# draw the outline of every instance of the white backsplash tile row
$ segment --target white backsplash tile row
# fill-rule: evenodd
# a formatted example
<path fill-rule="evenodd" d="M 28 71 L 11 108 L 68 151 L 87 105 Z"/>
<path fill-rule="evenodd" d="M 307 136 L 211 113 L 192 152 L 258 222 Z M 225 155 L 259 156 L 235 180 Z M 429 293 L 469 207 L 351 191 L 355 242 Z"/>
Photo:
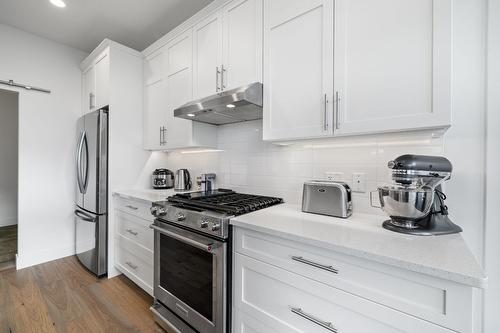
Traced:
<path fill-rule="evenodd" d="M 213 172 L 217 173 L 216 186 L 230 188 L 242 192 L 282 197 L 289 203 L 301 203 L 303 181 L 314 179 L 326 179 L 326 172 L 342 173 L 344 182 L 352 184 L 352 173 L 364 173 L 366 181 L 366 193 L 353 193 L 353 205 L 355 211 L 363 213 L 384 214 L 381 210 L 370 206 L 369 191 L 374 191 L 377 187 L 390 181 L 390 173 L 387 167 L 388 161 L 402 154 L 421 154 L 444 155 L 444 146 L 442 137 L 434 137 L 431 132 L 402 133 L 366 136 L 347 137 L 277 144 L 262 141 L 262 120 L 247 122 L 218 126 L 218 152 L 192 154 L 168 153 L 168 168 L 175 169 L 183 167 L 189 169 L 194 177 L 203 172 Z"/>

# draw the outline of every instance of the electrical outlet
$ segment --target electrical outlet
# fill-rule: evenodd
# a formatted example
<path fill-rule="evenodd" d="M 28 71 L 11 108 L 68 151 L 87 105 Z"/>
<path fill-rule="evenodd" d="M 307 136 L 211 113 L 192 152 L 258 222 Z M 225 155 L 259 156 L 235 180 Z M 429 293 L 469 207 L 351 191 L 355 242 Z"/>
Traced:
<path fill-rule="evenodd" d="M 342 181 L 344 177 L 344 174 L 341 172 L 325 172 L 326 179 L 329 181 Z"/>
<path fill-rule="evenodd" d="M 362 192 L 362 193 L 366 192 L 366 185 L 365 174 L 363 173 L 353 173 L 352 176 L 352 187 L 351 187 L 353 192 Z"/>

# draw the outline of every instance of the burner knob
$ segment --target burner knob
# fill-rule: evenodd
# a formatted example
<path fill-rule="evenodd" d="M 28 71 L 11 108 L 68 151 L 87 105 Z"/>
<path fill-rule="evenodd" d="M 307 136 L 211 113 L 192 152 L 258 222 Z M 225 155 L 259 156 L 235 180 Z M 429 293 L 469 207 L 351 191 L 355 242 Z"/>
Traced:
<path fill-rule="evenodd" d="M 186 219 L 186 215 L 184 213 L 180 212 L 177 214 L 177 219 L 178 221 L 182 221 Z"/>
<path fill-rule="evenodd" d="M 208 228 L 208 221 L 202 220 L 200 224 L 200 227 L 203 228 Z"/>
<path fill-rule="evenodd" d="M 220 230 L 220 224 L 213 224 L 212 227 L 212 231 L 216 231 Z"/>
<path fill-rule="evenodd" d="M 154 206 L 150 208 L 150 211 L 153 216 L 157 217 L 166 215 L 167 211 L 166 207 Z"/>

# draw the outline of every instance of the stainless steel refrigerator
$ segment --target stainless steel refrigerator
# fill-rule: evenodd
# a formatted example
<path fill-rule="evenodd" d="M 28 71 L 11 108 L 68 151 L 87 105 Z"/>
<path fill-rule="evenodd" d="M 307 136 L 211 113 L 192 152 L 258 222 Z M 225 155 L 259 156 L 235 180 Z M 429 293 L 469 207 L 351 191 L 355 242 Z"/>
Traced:
<path fill-rule="evenodd" d="M 76 164 L 76 206 L 75 210 L 76 238 L 76 254 L 80 262 L 89 270 L 98 276 L 106 275 L 107 271 L 108 207 L 108 113 L 104 108 L 87 114 L 79 119 L 77 125 Z"/>

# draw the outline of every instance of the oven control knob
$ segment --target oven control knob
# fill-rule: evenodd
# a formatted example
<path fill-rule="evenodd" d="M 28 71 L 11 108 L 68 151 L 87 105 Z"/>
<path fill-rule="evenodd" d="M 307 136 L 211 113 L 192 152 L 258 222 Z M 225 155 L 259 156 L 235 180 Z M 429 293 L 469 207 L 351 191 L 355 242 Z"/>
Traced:
<path fill-rule="evenodd" d="M 167 211 L 166 207 L 154 206 L 150 208 L 150 211 L 153 216 L 157 217 L 166 215 Z"/>
<path fill-rule="evenodd" d="M 220 230 L 220 224 L 213 224 L 212 227 L 212 231 L 216 231 Z"/>
<path fill-rule="evenodd" d="M 202 220 L 200 224 L 200 227 L 203 228 L 208 228 L 208 222 L 204 220 Z"/>
<path fill-rule="evenodd" d="M 178 221 L 182 221 L 186 219 L 186 215 L 184 213 L 180 212 L 177 214 L 177 219 Z"/>

